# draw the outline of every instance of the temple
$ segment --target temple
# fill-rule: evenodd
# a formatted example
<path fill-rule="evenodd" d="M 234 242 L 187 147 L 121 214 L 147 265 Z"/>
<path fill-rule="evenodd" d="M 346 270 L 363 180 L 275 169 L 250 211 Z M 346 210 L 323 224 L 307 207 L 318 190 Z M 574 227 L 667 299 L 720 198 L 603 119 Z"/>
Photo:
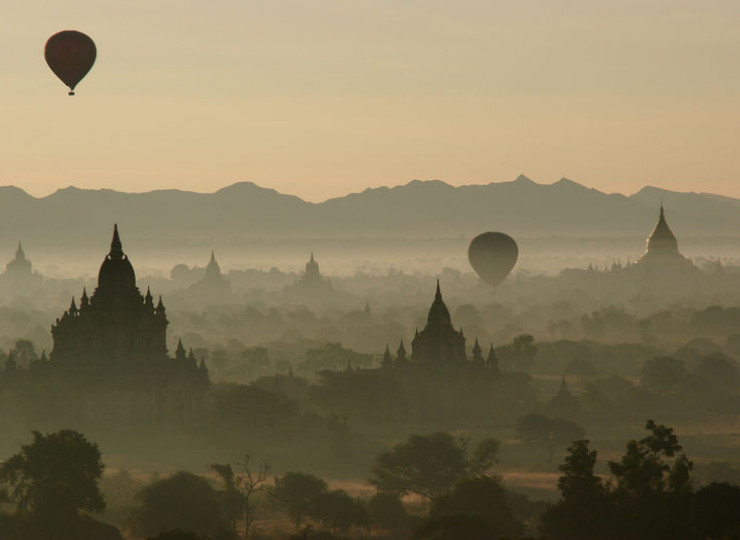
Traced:
<path fill-rule="evenodd" d="M 286 297 L 296 301 L 312 303 L 330 298 L 335 292 L 333 289 L 330 281 L 321 275 L 318 262 L 316 261 L 312 252 L 309 260 L 305 266 L 305 271 L 301 278 L 291 285 L 286 286 L 284 290 Z"/>
<path fill-rule="evenodd" d="M 32 264 L 26 257 L 20 242 L 19 243 L 15 254 L 15 258 L 6 265 L 5 273 L 20 276 L 27 276 L 32 274 Z"/>
<path fill-rule="evenodd" d="M 458 331 L 453 328 L 449 311 L 442 298 L 439 282 L 438 280 L 435 297 L 428 314 L 426 327 L 420 332 L 417 331 L 412 343 L 412 358 L 415 362 L 434 364 L 444 364 L 466 360 L 465 341 L 462 330 Z"/>
<path fill-rule="evenodd" d="M 208 377 L 205 366 L 197 367 L 194 363 L 182 358 L 171 359 L 167 354 L 166 341 L 167 318 L 161 296 L 156 304 L 150 291 L 143 296 L 137 286 L 133 266 L 123 251 L 118 229 L 115 225 L 110 249 L 99 270 L 97 287 L 89 298 L 84 289 L 78 307 L 73 297 L 70 307 L 52 326 L 53 348 L 50 358 L 50 366 L 57 368 L 76 368 L 79 373 L 107 371 L 123 377 L 129 376 L 142 382 L 171 382 L 182 378 L 207 383 Z"/>
<path fill-rule="evenodd" d="M 660 266 L 693 266 L 692 262 L 681 254 L 678 249 L 678 241 L 668 225 L 665 218 L 665 213 L 663 205 L 661 203 L 659 219 L 652 233 L 648 239 L 645 253 L 637 263 L 643 267 Z"/>
<path fill-rule="evenodd" d="M 206 267 L 204 277 L 189 288 L 188 293 L 192 300 L 200 302 L 227 302 L 233 299 L 231 284 L 224 276 L 216 259 L 214 250 L 212 253 L 208 264 Z"/>
<path fill-rule="evenodd" d="M 0 277 L 0 283 L 14 289 L 14 293 L 25 289 L 32 285 L 40 285 L 43 280 L 42 276 L 33 271 L 32 264 L 27 258 L 20 242 L 19 241 L 14 259 L 8 262 L 5 270 Z"/>
<path fill-rule="evenodd" d="M 321 276 L 318 262 L 315 260 L 313 251 L 310 256 L 310 260 L 306 263 L 305 272 L 300 281 L 296 282 L 296 286 L 308 290 L 315 290 L 319 291 L 324 290 L 331 289 L 330 282 Z"/>

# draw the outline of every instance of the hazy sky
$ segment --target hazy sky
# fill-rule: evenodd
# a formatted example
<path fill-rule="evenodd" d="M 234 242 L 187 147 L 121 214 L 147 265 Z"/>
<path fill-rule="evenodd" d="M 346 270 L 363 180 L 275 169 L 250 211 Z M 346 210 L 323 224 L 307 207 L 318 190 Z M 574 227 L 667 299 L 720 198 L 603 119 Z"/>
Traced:
<path fill-rule="evenodd" d="M 218 2 L 110 0 L 4 1 L 0 23 L 0 112 L 0 184 L 14 184 L 38 196 L 68 185 L 138 191 L 167 187 L 209 192 L 237 181 L 249 181 L 316 201 L 373 186 L 436 178 L 455 184 L 512 180 L 521 172 L 542 183 L 566 177 L 605 191 L 632 192 L 647 184 L 678 190 L 708 191 L 740 197 L 740 0 L 222 0 Z M 72 28 L 89 34 L 98 46 L 98 61 L 72 98 L 44 63 L 43 46 L 51 33 Z"/>

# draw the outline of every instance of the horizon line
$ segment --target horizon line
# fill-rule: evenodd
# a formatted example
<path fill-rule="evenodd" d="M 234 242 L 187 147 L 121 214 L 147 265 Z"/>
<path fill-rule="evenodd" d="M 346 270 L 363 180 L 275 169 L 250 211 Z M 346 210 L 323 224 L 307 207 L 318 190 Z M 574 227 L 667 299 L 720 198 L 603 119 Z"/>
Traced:
<path fill-rule="evenodd" d="M 454 189 L 520 183 L 529 183 L 539 186 L 553 186 L 562 182 L 571 183 L 585 189 L 597 192 L 606 195 L 621 195 L 629 198 L 647 189 L 652 189 L 665 192 L 684 195 L 689 194 L 716 196 L 734 200 L 740 200 L 740 198 L 720 193 L 697 191 L 679 191 L 649 184 L 645 185 L 633 193 L 628 193 L 617 191 L 604 191 L 570 179 L 565 176 L 549 183 L 534 180 L 524 174 L 520 174 L 513 180 L 494 181 L 479 183 L 454 183 L 436 178 L 430 179 L 413 179 L 393 185 L 385 185 L 369 186 L 359 191 L 347 191 L 342 195 L 331 196 L 321 200 L 312 200 L 267 186 L 261 185 L 251 180 L 238 180 L 209 191 L 168 187 L 155 188 L 144 191 L 136 190 L 129 190 L 107 187 L 79 187 L 71 184 L 40 195 L 35 195 L 24 188 L 14 184 L 0 185 L 0 189 L 9 188 L 16 189 L 37 200 L 47 198 L 64 191 L 69 190 L 96 192 L 110 192 L 134 195 L 140 195 L 159 192 L 178 192 L 205 195 L 212 195 L 229 188 L 243 184 L 252 185 L 258 188 L 285 196 L 294 197 L 311 204 L 319 204 L 330 201 L 377 190 L 402 188 L 417 183 L 439 183 Z"/>

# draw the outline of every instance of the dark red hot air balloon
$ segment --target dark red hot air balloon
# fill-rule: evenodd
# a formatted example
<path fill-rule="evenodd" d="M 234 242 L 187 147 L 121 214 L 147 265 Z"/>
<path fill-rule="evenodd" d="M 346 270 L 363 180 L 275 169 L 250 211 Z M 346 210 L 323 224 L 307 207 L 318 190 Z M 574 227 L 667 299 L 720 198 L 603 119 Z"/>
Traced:
<path fill-rule="evenodd" d="M 83 33 L 72 30 L 65 30 L 51 36 L 45 44 L 45 59 L 52 71 L 70 88 L 69 95 L 74 95 L 74 88 L 90 70 L 96 60 L 96 47 L 92 39 Z"/>
<path fill-rule="evenodd" d="M 500 232 L 486 232 L 477 236 L 471 241 L 468 251 L 468 257 L 472 267 L 483 281 L 494 287 L 498 286 L 508 275 L 513 268 L 518 258 L 518 248 L 516 242 L 509 236 Z"/>

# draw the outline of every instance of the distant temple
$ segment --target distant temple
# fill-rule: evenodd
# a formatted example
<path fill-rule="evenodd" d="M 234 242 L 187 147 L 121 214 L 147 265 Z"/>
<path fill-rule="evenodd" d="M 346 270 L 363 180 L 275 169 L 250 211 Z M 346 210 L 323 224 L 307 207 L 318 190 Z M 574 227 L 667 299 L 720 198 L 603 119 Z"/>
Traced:
<path fill-rule="evenodd" d="M 302 288 L 319 290 L 324 289 L 331 288 L 330 282 L 321 276 L 318 262 L 314 258 L 313 251 L 310 256 L 310 260 L 306 263 L 304 276 L 295 285 Z"/>
<path fill-rule="evenodd" d="M 168 357 L 166 345 L 166 329 L 168 322 L 161 296 L 155 306 L 150 290 L 143 297 L 137 286 L 133 266 L 123 251 L 118 229 L 115 225 L 110 251 L 100 267 L 97 286 L 90 298 L 84 289 L 78 307 L 73 298 L 69 308 L 52 326 L 53 348 L 50 358 L 50 366 L 57 368 L 75 368 L 80 373 L 95 371 L 113 372 L 123 378 L 132 378 L 141 382 L 160 384 L 186 380 L 195 384 L 204 384 L 209 381 L 205 365 L 197 366 L 194 357 L 188 358 L 179 353 L 175 359 Z"/>
<path fill-rule="evenodd" d="M 214 250 L 212 251 L 210 261 L 206 267 L 204 277 L 189 288 L 188 292 L 199 296 L 195 299 L 200 301 L 221 302 L 225 302 L 232 299 L 231 295 L 232 291 L 230 282 L 224 276 L 216 259 Z"/>
<path fill-rule="evenodd" d="M 290 298 L 300 301 L 308 302 L 319 301 L 326 298 L 334 293 L 332 286 L 330 281 L 321 275 L 318 263 L 311 252 L 310 259 L 306 264 L 305 271 L 301 278 L 293 284 L 285 287 L 285 294 Z"/>
<path fill-rule="evenodd" d="M 206 268 L 206 273 L 203 281 L 214 283 L 224 281 L 224 277 L 221 273 L 220 267 L 215 257 L 215 253 L 212 249 L 211 257 L 209 262 Z"/>
<path fill-rule="evenodd" d="M 465 347 L 465 339 L 462 329 L 457 330 L 453 327 L 449 311 L 442 298 L 439 280 L 437 286 L 434 300 L 429 310 L 427 318 L 427 324 L 421 332 L 417 329 L 411 345 L 413 349 L 409 358 L 402 340 L 401 341 L 394 361 L 388 345 L 381 359 L 381 369 L 388 370 L 399 369 L 403 371 L 409 368 L 414 369 L 424 366 L 461 366 L 465 365 L 486 370 L 496 378 L 501 376 L 501 372 L 498 366 L 498 359 L 491 343 L 487 357 L 483 357 L 483 351 L 477 338 L 472 349 L 472 357 L 468 360 Z"/>
<path fill-rule="evenodd" d="M 31 262 L 27 260 L 21 244 L 19 241 L 18 246 L 15 254 L 15 258 L 9 262 L 6 266 L 5 274 L 10 274 L 18 276 L 27 276 L 32 274 L 32 266 Z"/>
<path fill-rule="evenodd" d="M 637 263 L 641 266 L 647 267 L 654 266 L 693 266 L 692 262 L 681 254 L 678 249 L 678 241 L 668 225 L 665 218 L 665 213 L 663 205 L 661 203 L 659 219 L 652 233 L 648 239 L 645 253 Z"/>
<path fill-rule="evenodd" d="M 20 242 L 19 241 L 14 259 L 7 263 L 6 268 L 1 277 L 3 282 L 7 285 L 24 288 L 33 284 L 38 284 L 42 281 L 42 277 L 33 271 L 32 264 L 27 258 Z"/>
<path fill-rule="evenodd" d="M 462 330 L 458 331 L 452 326 L 450 313 L 442 298 L 438 280 L 435 297 L 428 314 L 426 327 L 420 332 L 417 331 L 412 343 L 412 349 L 411 358 L 415 361 L 423 363 L 440 364 L 466 360 L 465 341 Z"/>
<path fill-rule="evenodd" d="M 579 411 L 580 405 L 578 399 L 573 396 L 570 391 L 568 385 L 564 376 L 563 375 L 558 392 L 548 403 L 548 407 L 551 413 L 560 416 L 568 418 L 576 415 Z"/>

